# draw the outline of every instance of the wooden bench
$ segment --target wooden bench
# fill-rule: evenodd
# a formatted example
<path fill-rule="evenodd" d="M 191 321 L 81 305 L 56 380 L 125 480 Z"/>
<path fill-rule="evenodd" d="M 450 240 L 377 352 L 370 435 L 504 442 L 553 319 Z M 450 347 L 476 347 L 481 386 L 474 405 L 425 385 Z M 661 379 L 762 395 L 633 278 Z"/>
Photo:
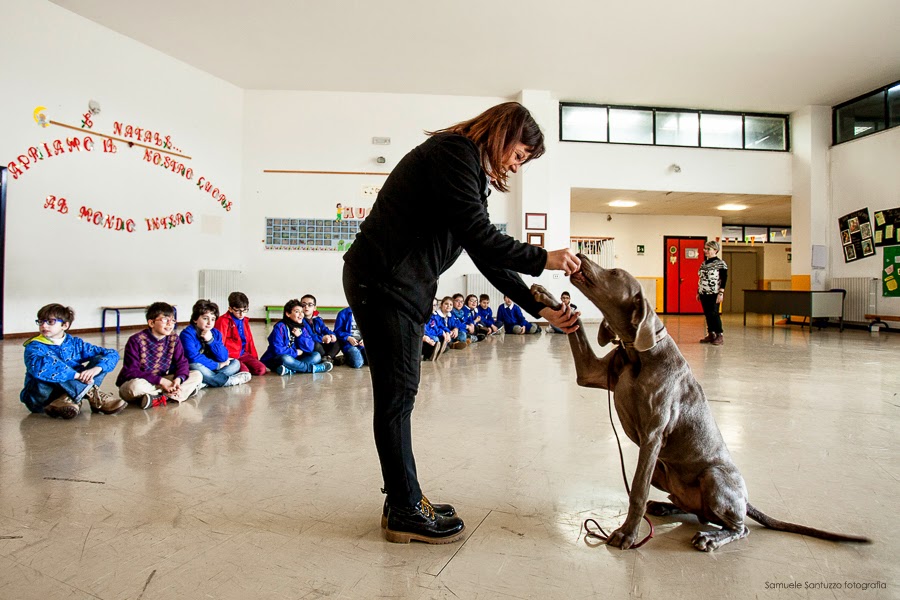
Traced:
<path fill-rule="evenodd" d="M 116 318 L 116 333 L 120 334 L 120 312 L 127 310 L 141 310 L 145 311 L 148 307 L 148 305 L 130 305 L 126 306 L 102 306 L 100 307 L 102 311 L 100 332 L 105 333 L 106 314 L 109 310 L 115 312 Z M 173 304 L 174 316 L 177 322 L 177 309 Z"/>
<path fill-rule="evenodd" d="M 271 313 L 276 313 L 279 317 L 283 315 L 284 305 L 270 305 L 265 305 L 266 321 L 266 327 L 268 328 L 271 324 Z M 346 306 L 317 306 L 318 317 L 319 316 L 324 318 L 323 313 L 333 314 L 332 319 L 336 317 L 337 313 L 346 308 Z"/>
<path fill-rule="evenodd" d="M 864 318 L 870 321 L 870 329 L 883 327 L 886 329 L 890 329 L 885 321 L 900 321 L 900 316 L 894 315 L 865 314 Z"/>

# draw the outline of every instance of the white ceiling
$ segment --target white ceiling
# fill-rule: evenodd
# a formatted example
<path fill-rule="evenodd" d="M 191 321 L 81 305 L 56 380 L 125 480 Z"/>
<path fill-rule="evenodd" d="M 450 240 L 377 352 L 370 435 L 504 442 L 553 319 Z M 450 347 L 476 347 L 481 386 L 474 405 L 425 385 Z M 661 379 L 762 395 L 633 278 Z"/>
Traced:
<path fill-rule="evenodd" d="M 791 196 L 778 195 L 725 194 L 629 190 L 573 188 L 571 192 L 571 212 L 590 212 L 614 214 L 670 215 L 687 216 L 720 216 L 723 220 L 723 224 L 746 225 L 789 226 L 791 222 Z M 637 202 L 636 206 L 628 208 L 610 207 L 608 203 L 615 200 L 629 200 Z M 716 208 L 724 204 L 739 204 L 749 207 L 741 211 L 723 211 Z"/>
<path fill-rule="evenodd" d="M 144 1 L 100 0 L 50 0 L 60 6 L 244 89 L 378 92 L 513 97 L 524 89 L 548 90 L 559 100 L 635 105 L 788 113 L 809 105 L 830 106 L 900 79 L 900 0 L 763 0 L 741 3 L 704 0 L 621 2 L 578 0 L 519 0 L 513 3 L 490 0 L 391 0 L 379 3 L 363 0 L 162 0 Z M 642 202 L 634 209 L 611 209 L 603 205 L 623 190 L 572 190 L 572 211 L 713 215 L 722 195 L 632 191 Z M 781 225 L 790 223 L 790 197 L 746 196 L 741 200 L 752 208 L 725 216 L 727 223 Z"/>
<path fill-rule="evenodd" d="M 142 1 L 104 0 L 51 0 L 56 4 L 245 89 L 383 92 L 511 97 L 524 89 L 549 90 L 559 100 L 786 113 L 808 105 L 832 105 L 900 79 L 900 0 L 760 0 L 744 3 L 704 0 L 621 2 L 578 0 L 519 0 L 511 3 L 492 0 L 389 0 L 381 3 L 362 0 L 164 0 Z"/>

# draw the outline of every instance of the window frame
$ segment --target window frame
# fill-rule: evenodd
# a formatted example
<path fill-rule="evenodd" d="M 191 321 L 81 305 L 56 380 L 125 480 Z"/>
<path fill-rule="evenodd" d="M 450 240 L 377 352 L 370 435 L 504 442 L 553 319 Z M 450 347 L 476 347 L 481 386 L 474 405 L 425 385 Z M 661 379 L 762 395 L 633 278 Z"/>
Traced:
<path fill-rule="evenodd" d="M 890 118 L 889 91 L 894 88 L 900 87 L 900 80 L 889 84 L 862 94 L 832 107 L 832 144 L 833 146 L 853 141 L 900 126 L 900 122 L 891 126 Z M 844 140 L 838 141 L 839 124 L 838 123 L 838 111 L 868 98 L 877 96 L 878 94 L 882 94 L 882 116 L 881 114 L 883 128 L 853 136 Z"/>
<path fill-rule="evenodd" d="M 606 144 L 630 146 L 652 146 L 670 148 L 697 148 L 721 150 L 740 150 L 756 152 L 791 152 L 790 123 L 790 116 L 786 114 L 698 109 L 677 107 L 665 107 L 591 103 L 560 101 L 558 110 L 559 142 Z M 582 107 L 606 109 L 607 116 L 606 123 L 606 140 L 586 140 L 566 139 L 563 124 L 563 113 L 564 107 Z M 650 111 L 652 115 L 652 144 L 610 141 L 610 134 L 609 113 L 611 109 L 621 110 Z M 698 120 L 698 134 L 697 145 L 686 145 L 660 144 L 657 140 L 657 116 L 658 112 L 685 113 L 697 114 Z M 737 116 L 741 117 L 741 133 L 742 143 L 741 148 L 726 148 L 707 146 L 703 146 L 702 119 L 703 114 L 712 115 L 718 115 Z M 746 117 L 759 117 L 784 120 L 784 149 L 760 148 L 748 148 L 746 137 Z"/>

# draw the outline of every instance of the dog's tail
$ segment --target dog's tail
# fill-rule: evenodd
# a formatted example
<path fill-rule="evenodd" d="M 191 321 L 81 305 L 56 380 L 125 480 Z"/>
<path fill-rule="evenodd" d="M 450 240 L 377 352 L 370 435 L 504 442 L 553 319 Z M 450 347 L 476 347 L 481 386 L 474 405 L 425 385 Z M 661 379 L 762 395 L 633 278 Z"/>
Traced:
<path fill-rule="evenodd" d="M 748 503 L 747 506 L 747 516 L 769 529 L 786 532 L 804 535 L 829 541 L 842 542 L 867 543 L 872 543 L 869 538 L 858 536 L 840 534 L 817 529 L 801 525 L 781 521 L 768 516 L 757 509 Z"/>

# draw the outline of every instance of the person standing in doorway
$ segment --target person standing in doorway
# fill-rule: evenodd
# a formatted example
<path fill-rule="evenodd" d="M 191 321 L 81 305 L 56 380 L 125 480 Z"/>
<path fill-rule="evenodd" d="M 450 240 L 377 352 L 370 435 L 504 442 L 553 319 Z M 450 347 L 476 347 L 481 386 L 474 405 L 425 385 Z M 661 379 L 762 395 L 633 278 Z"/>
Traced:
<path fill-rule="evenodd" d="M 429 138 L 402 158 L 386 181 L 346 256 L 343 277 L 344 292 L 366 343 L 374 396 L 374 438 L 380 461 L 386 497 L 382 515 L 382 528 L 387 541 L 405 543 L 413 540 L 438 544 L 456 541 L 464 535 L 464 523 L 451 504 L 431 504 L 420 489 L 412 447 L 411 418 L 420 379 L 420 359 L 424 325 L 430 316 L 439 276 L 451 266 L 465 249 L 475 265 L 495 287 L 514 299 L 526 311 L 543 318 L 567 332 L 576 331 L 578 314 L 566 308 L 555 311 L 534 301 L 518 272 L 536 276 L 546 269 L 564 271 L 568 276 L 580 269 L 580 261 L 568 248 L 549 252 L 500 233 L 490 221 L 486 203 L 491 187 L 506 193 L 508 175 L 544 153 L 543 135 L 527 109 L 518 103 L 508 102 L 491 108 L 475 118 L 435 132 L 426 132 Z"/>
<path fill-rule="evenodd" d="M 706 320 L 708 334 L 699 342 L 720 345 L 724 343 L 722 323 L 719 308 L 724 298 L 725 287 L 727 279 L 727 265 L 718 255 L 720 248 L 719 243 L 715 241 L 707 241 L 704 246 L 705 259 L 699 270 L 699 278 L 698 299 L 701 303 Z"/>

